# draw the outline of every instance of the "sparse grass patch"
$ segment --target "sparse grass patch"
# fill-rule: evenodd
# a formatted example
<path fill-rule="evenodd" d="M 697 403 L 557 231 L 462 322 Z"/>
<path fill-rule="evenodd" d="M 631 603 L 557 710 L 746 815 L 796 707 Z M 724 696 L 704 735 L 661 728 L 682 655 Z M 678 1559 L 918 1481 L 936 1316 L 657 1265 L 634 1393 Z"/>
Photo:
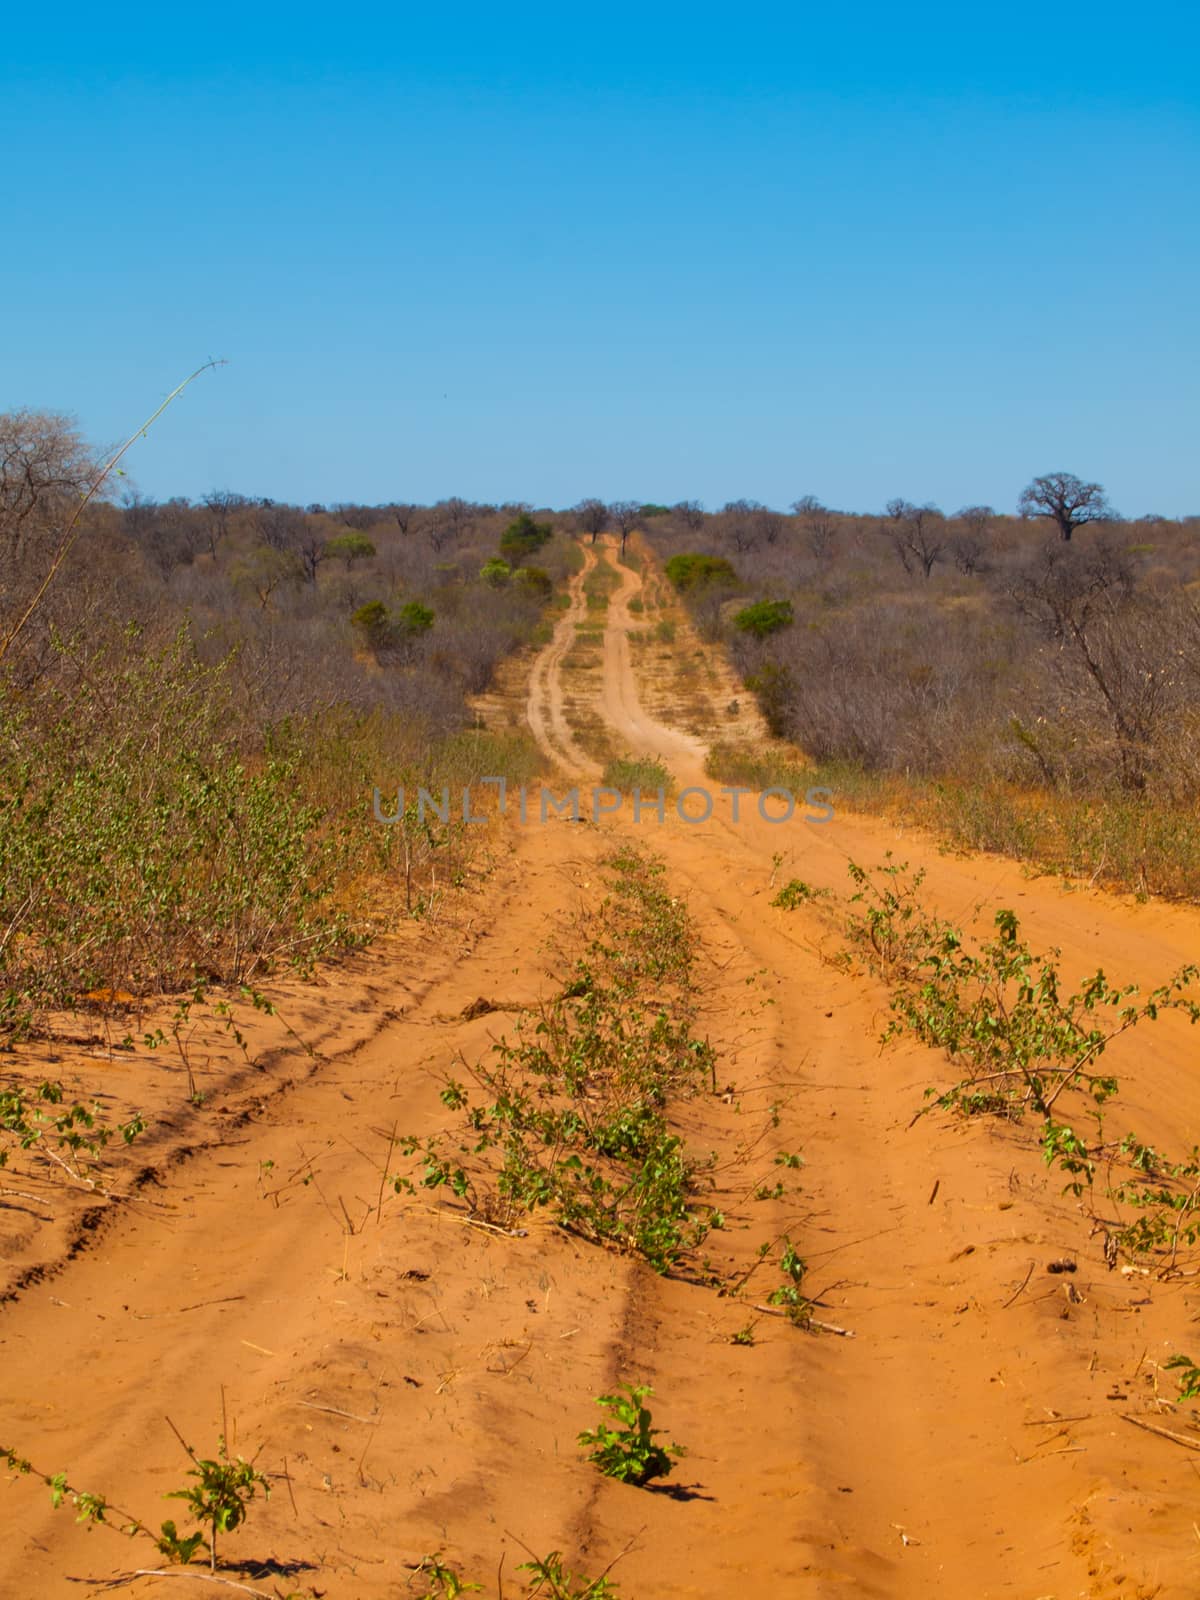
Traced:
<path fill-rule="evenodd" d="M 637 758 L 626 756 L 608 761 L 601 779 L 604 786 L 630 794 L 639 789 L 644 794 L 656 794 L 659 789 L 669 792 L 673 786 L 672 776 L 663 763 L 651 757 Z"/>
<path fill-rule="evenodd" d="M 764 749 L 716 743 L 710 750 L 706 771 L 719 781 L 760 789 L 779 785 L 801 794 L 811 787 L 829 788 L 837 808 L 900 817 L 911 825 L 923 826 L 958 848 L 1008 855 L 1036 870 L 1139 895 L 1200 902 L 1200 815 L 1195 808 L 1122 795 L 1087 797 L 1052 791 L 1033 791 L 951 777 L 906 780 L 893 774 L 872 773 L 850 762 L 810 763 L 785 747 Z"/>
<path fill-rule="evenodd" d="M 607 610 L 611 594 L 620 584 L 621 580 L 619 575 L 606 560 L 598 560 L 582 582 L 588 611 L 603 612 Z"/>
<path fill-rule="evenodd" d="M 396 1191 L 446 1188 L 487 1221 L 508 1228 L 529 1211 L 547 1207 L 563 1227 L 589 1240 L 639 1254 L 657 1271 L 667 1272 L 702 1241 L 712 1223 L 700 1196 L 709 1163 L 694 1157 L 667 1123 L 671 1100 L 714 1087 L 715 1063 L 710 1046 L 692 1032 L 691 968 L 694 937 L 685 907 L 665 890 L 662 865 L 634 849 L 623 849 L 608 861 L 610 895 L 585 920 L 586 944 L 559 993 L 492 1050 L 492 1056 L 468 1069 L 471 1083 L 448 1079 L 442 1101 L 463 1120 L 459 1131 L 399 1142 L 398 1148 L 418 1165 L 415 1174 L 394 1179 Z"/>

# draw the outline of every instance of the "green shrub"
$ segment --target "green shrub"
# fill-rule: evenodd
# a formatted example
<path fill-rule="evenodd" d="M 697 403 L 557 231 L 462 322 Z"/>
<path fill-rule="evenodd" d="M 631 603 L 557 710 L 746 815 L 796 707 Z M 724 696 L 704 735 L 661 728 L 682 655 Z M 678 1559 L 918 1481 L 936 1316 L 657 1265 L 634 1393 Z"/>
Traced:
<path fill-rule="evenodd" d="M 735 627 L 740 631 L 761 639 L 792 625 L 794 621 L 793 607 L 788 600 L 760 601 L 739 611 L 733 619 Z"/>
<path fill-rule="evenodd" d="M 692 553 L 682 553 L 671 557 L 666 563 L 665 570 L 668 579 L 680 593 L 720 585 L 733 586 L 738 580 L 736 572 L 728 560 L 722 557 Z"/>
<path fill-rule="evenodd" d="M 548 598 L 553 590 L 553 582 L 548 572 L 544 568 L 533 566 L 520 566 L 514 575 L 518 585 L 530 594 L 540 599 Z"/>
<path fill-rule="evenodd" d="M 30 709 L 11 696 L 0 700 L 0 920 L 6 929 L 0 1009 L 0 1031 L 19 1030 L 40 1008 L 65 1006 L 92 989 L 158 991 L 188 987 L 199 972 L 235 983 L 277 963 L 305 967 L 349 937 L 345 915 L 332 909 L 330 895 L 350 856 L 347 838 L 303 792 L 301 755 L 281 736 L 269 736 L 265 752 L 251 760 L 231 740 L 229 665 L 208 668 L 197 661 L 185 630 L 167 648 L 141 656 L 93 655 L 84 675 Z"/>
<path fill-rule="evenodd" d="M 361 631 L 366 643 L 373 649 L 386 640 L 390 619 L 390 615 L 385 602 L 376 600 L 367 603 L 357 609 L 351 617 L 352 625 Z"/>
<path fill-rule="evenodd" d="M 538 524 L 528 512 L 522 512 L 505 530 L 500 540 L 499 551 L 516 565 L 520 564 L 549 541 L 553 533 L 552 524 Z"/>
<path fill-rule="evenodd" d="M 396 616 L 396 626 L 404 635 L 415 636 L 427 632 L 433 625 L 435 618 L 433 610 L 420 602 L 412 601 L 402 606 Z"/>
<path fill-rule="evenodd" d="M 508 562 L 501 557 L 493 557 L 480 570 L 479 575 L 482 581 L 493 587 L 499 588 L 507 584 L 513 572 Z"/>
<path fill-rule="evenodd" d="M 376 548 L 370 539 L 360 532 L 351 531 L 334 537 L 325 544 L 325 554 L 330 558 L 343 560 L 348 570 L 356 560 L 368 559 L 376 555 Z"/>

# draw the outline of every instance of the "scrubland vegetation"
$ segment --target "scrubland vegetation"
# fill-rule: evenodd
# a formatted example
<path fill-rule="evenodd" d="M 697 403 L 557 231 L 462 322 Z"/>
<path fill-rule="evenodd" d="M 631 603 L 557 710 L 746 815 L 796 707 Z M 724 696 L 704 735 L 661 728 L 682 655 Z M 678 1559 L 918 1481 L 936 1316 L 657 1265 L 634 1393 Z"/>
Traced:
<path fill-rule="evenodd" d="M 467 698 L 487 687 L 502 656 L 543 636 L 545 605 L 575 550 L 525 506 L 488 507 L 451 499 L 430 507 L 294 506 L 217 491 L 199 501 L 150 502 L 113 475 L 84 511 L 72 544 L 66 530 L 102 464 L 67 417 L 20 411 L 0 418 L 0 965 L 0 1033 L 11 1040 L 84 997 L 126 1002 L 202 980 L 247 983 L 271 968 L 301 968 L 367 935 L 396 911 L 427 911 L 465 864 L 463 829 L 405 813 L 399 826 L 383 829 L 372 819 L 371 788 L 464 786 L 481 774 L 503 772 L 516 782 L 535 769 L 531 748 L 478 729 Z"/>
<path fill-rule="evenodd" d="M 396 904 L 366 887 L 388 878 L 405 913 L 428 911 L 463 868 L 462 832 L 404 811 L 399 827 L 380 829 L 363 800 L 372 788 L 463 786 L 488 771 L 528 776 L 533 751 L 482 731 L 469 707 L 505 654 L 549 635 L 545 614 L 584 540 L 611 529 L 622 545 L 641 528 L 707 641 L 724 643 L 780 744 L 757 752 L 714 746 L 713 773 L 755 785 L 826 783 L 842 805 L 902 807 L 965 846 L 999 849 L 1050 869 L 1136 890 L 1192 898 L 1200 894 L 1200 518 L 1120 520 L 1097 486 L 1056 474 L 1030 484 L 1014 517 L 973 505 L 952 516 L 898 499 L 874 516 L 831 511 L 809 496 L 785 514 L 742 500 L 709 515 L 698 505 L 584 501 L 566 514 L 467 503 L 295 506 L 224 491 L 157 504 L 110 476 L 62 557 L 65 530 L 101 463 L 67 417 L 19 411 L 0 418 L 0 619 L 5 643 L 0 698 L 0 1026 L 10 1039 L 86 995 L 132 999 L 205 979 L 244 983 L 281 964 L 302 968 L 369 933 Z M 616 574 L 599 563 L 584 586 L 589 615 L 601 621 Z M 580 630 L 575 655 L 596 646 L 591 627 Z"/>
<path fill-rule="evenodd" d="M 690 504 L 643 522 L 647 537 L 705 638 L 724 643 L 781 745 L 762 752 L 714 749 L 714 774 L 753 785 L 827 783 L 841 805 L 903 808 L 965 846 L 1000 850 L 1052 870 L 1133 890 L 1195 899 L 1200 888 L 1200 517 L 1119 519 L 1096 486 L 1052 478 L 1029 485 L 1019 517 L 971 506 L 952 516 L 896 499 L 874 516 L 834 512 L 807 498 L 785 515 L 742 501 L 709 516 Z"/>

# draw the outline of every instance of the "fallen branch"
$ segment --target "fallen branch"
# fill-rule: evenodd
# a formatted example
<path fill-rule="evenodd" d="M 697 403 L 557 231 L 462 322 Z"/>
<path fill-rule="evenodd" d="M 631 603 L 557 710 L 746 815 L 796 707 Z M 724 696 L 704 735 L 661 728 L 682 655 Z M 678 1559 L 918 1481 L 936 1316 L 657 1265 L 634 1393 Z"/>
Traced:
<path fill-rule="evenodd" d="M 1127 1422 L 1144 1430 L 1171 1440 L 1187 1448 L 1200 1452 L 1200 1440 L 1195 1439 L 1161 1427 L 1128 1414 L 1118 1414 Z"/>
<path fill-rule="evenodd" d="M 190 1579 L 230 1588 L 255 1597 L 259 1600 L 274 1600 L 274 1597 L 266 1592 L 235 1581 L 196 1571 L 191 1571 L 178 1569 L 139 1569 L 130 1574 L 130 1578 L 153 1577 L 172 1579 Z M 107 1587 L 122 1585 L 128 1580 L 123 1578 L 117 1580 Z"/>
<path fill-rule="evenodd" d="M 800 1326 L 835 1335 L 850 1338 L 856 1336 L 854 1331 L 846 1328 L 809 1317 L 799 1321 L 788 1310 L 757 1303 L 752 1309 L 762 1314 L 784 1318 Z"/>
<path fill-rule="evenodd" d="M 311 1402 L 301 1399 L 296 1403 L 307 1408 L 339 1416 L 356 1422 L 374 1426 L 378 1424 L 378 1418 L 366 1418 L 335 1407 Z"/>

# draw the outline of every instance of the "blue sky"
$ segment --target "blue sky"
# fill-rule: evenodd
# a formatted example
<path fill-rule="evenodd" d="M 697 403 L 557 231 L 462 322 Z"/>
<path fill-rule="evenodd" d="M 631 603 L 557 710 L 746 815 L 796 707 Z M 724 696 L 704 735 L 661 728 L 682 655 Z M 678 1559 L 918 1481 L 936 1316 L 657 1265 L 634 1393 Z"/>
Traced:
<path fill-rule="evenodd" d="M 782 506 L 808 492 L 846 509 L 877 509 L 890 496 L 1011 508 L 1030 475 L 1062 467 L 1100 480 L 1123 512 L 1200 513 L 1200 112 L 1196 82 L 1200 21 L 1194 5 L 819 6 L 633 6 L 237 7 L 24 10 L 7 24 L 0 73 L 0 139 L 7 157 L 0 403 L 72 410 L 97 441 L 121 438 L 183 375 L 211 355 L 230 362 L 192 387 L 131 458 L 138 485 L 158 497 L 221 487 L 297 500 L 474 498 L 565 505 L 585 495 L 719 502 L 742 495 Z"/>

